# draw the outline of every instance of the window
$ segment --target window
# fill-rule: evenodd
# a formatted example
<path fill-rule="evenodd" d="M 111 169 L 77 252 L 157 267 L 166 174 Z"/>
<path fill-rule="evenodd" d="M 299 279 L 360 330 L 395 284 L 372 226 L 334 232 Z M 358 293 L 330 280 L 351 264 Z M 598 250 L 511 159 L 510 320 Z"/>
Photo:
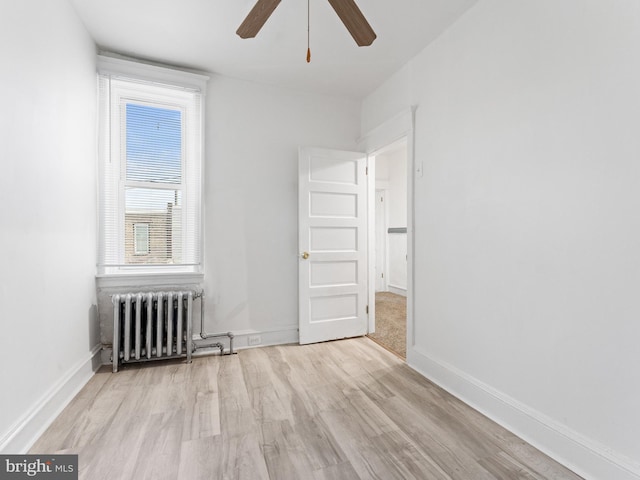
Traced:
<path fill-rule="evenodd" d="M 100 124 L 99 226 L 100 232 L 98 265 L 100 274 L 111 274 L 146 271 L 157 272 L 201 272 L 201 191 L 202 121 L 201 102 L 207 77 L 100 56 L 99 60 Z"/>
<path fill-rule="evenodd" d="M 150 253 L 149 230 L 149 224 L 145 223 L 134 223 L 133 226 L 134 254 L 137 255 L 147 255 Z"/>

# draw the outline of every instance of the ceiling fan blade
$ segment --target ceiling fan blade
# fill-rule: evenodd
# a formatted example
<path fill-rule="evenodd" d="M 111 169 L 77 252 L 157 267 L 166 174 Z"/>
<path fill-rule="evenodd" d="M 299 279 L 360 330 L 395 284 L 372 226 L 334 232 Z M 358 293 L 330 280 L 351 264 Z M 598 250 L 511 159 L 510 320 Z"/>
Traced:
<path fill-rule="evenodd" d="M 239 27 L 236 32 L 241 38 L 254 38 L 256 35 L 271 15 L 280 2 L 282 0 L 258 0 L 252 9 Z"/>
<path fill-rule="evenodd" d="M 328 0 L 331 5 L 345 26 L 359 46 L 369 46 L 376 39 L 376 35 L 364 16 L 353 0 Z"/>

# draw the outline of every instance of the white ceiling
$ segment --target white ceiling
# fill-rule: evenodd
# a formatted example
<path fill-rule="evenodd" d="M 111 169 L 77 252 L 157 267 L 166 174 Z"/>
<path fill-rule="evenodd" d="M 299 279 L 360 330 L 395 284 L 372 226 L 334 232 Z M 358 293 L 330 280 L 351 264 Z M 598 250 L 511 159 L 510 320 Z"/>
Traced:
<path fill-rule="evenodd" d="M 355 0 L 377 34 L 372 47 L 358 47 L 326 0 L 310 0 L 311 43 L 312 59 L 310 64 L 306 64 L 307 32 L 307 0 L 283 0 L 255 38 L 243 40 L 234 33 L 256 0 L 70 0 L 100 49 L 151 61 L 194 69 L 206 72 L 312 92 L 361 98 L 373 91 L 380 83 L 433 40 L 478 0 Z"/>

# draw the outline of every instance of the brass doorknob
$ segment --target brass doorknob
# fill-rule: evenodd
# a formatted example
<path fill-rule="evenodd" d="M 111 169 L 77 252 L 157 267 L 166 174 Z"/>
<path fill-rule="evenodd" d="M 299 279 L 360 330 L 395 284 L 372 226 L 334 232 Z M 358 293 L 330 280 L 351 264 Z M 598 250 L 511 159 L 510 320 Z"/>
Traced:
<path fill-rule="evenodd" d="M 310 255 L 309 254 L 308 252 L 303 252 L 301 255 L 302 258 L 306 260 L 307 259 L 308 259 Z"/>

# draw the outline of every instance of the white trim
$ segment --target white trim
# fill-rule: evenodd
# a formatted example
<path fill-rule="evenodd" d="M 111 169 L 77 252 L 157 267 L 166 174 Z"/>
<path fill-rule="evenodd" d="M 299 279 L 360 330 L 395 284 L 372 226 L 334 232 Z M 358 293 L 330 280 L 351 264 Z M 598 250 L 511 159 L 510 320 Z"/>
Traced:
<path fill-rule="evenodd" d="M 419 347 L 412 346 L 407 348 L 407 364 L 431 381 L 437 384 L 472 407 L 507 429 L 579 475 L 592 480 L 640 480 L 640 464 L 631 459 L 612 451 L 607 447 L 576 432 L 564 425 L 537 411 L 445 362 L 434 358 Z"/>
<path fill-rule="evenodd" d="M 273 328 L 261 330 L 245 330 L 232 332 L 234 336 L 234 351 L 257 347 L 272 346 L 290 344 L 299 344 L 298 324 L 294 325 Z M 261 342 L 256 345 L 250 345 L 248 340 L 250 336 L 261 336 Z M 216 352 L 216 349 L 212 349 L 210 353 L 208 350 L 198 350 L 195 355 L 205 355 Z M 217 338 L 211 340 L 219 341 L 227 347 L 228 341 L 223 337 Z M 193 340 L 201 341 L 199 335 L 194 335 Z"/>
<path fill-rule="evenodd" d="M 97 56 L 97 68 L 99 74 L 117 77 L 131 77 L 156 83 L 161 83 L 179 86 L 197 91 L 205 96 L 207 82 L 210 77 L 206 75 L 168 67 L 149 64 L 117 57 L 109 56 L 114 54 L 105 53 Z"/>
<path fill-rule="evenodd" d="M 201 284 L 204 279 L 204 274 L 200 273 L 166 273 L 162 274 L 156 273 L 147 273 L 134 272 L 121 274 L 99 275 L 96 276 L 96 284 L 98 288 L 116 288 L 121 287 L 123 288 L 143 286 L 148 287 L 179 285 L 186 285 Z"/>
<path fill-rule="evenodd" d="M 417 106 L 413 106 L 403 110 L 363 135 L 357 142 L 359 150 L 363 150 L 369 153 L 380 150 L 390 145 L 404 137 L 407 137 L 409 133 L 413 131 L 414 125 L 414 113 Z"/>
<path fill-rule="evenodd" d="M 397 286 L 390 284 L 387 285 L 389 292 L 406 297 L 407 297 L 407 288 Z"/>
<path fill-rule="evenodd" d="M 57 382 L 20 418 L 14 424 L 0 440 L 0 454 L 25 454 L 35 442 L 92 377 L 100 365 L 99 356 L 101 345 L 96 345 L 85 358 L 74 366 Z"/>
<path fill-rule="evenodd" d="M 375 303 L 376 283 L 375 273 L 376 271 L 376 187 L 375 179 L 376 175 L 376 167 L 375 156 L 367 152 L 367 191 L 366 195 L 367 213 L 367 307 L 367 334 L 375 333 L 376 301 Z"/>
<path fill-rule="evenodd" d="M 410 129 L 407 135 L 407 234 L 407 303 L 406 307 L 407 321 L 407 330 L 406 343 L 407 349 L 411 347 L 415 344 L 415 335 L 414 320 L 415 316 L 414 305 L 414 300 L 415 270 L 414 266 L 415 258 L 415 235 L 414 231 L 415 207 L 415 189 L 416 173 L 415 150 L 415 113 L 418 106 L 412 106 L 410 110 Z"/>

